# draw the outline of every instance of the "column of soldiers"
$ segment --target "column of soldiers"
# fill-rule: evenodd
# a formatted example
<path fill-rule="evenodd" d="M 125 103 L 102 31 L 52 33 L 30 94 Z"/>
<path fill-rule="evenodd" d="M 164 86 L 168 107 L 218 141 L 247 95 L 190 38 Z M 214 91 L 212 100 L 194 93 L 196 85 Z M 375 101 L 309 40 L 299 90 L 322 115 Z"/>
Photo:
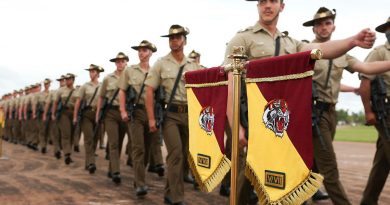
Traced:
<path fill-rule="evenodd" d="M 139 63 L 128 66 L 129 58 L 121 51 L 110 61 L 115 63 L 116 69 L 105 77 L 101 84 L 98 80 L 103 68 L 92 63 L 87 70 L 91 79 L 77 90 L 73 86 L 76 75 L 69 73 L 59 78 L 60 88 L 55 91 L 49 91 L 51 81 L 46 78 L 44 82 L 45 90 L 41 92 L 40 83 L 3 96 L 1 103 L 5 116 L 4 138 L 11 142 L 25 144 L 33 150 L 38 150 L 38 145 L 44 155 L 47 151 L 47 143 L 49 139 L 54 146 L 54 156 L 59 160 L 64 153 L 65 165 L 72 163 L 72 145 L 74 151 L 78 151 L 79 136 L 77 128 L 84 134 L 85 168 L 91 175 L 97 170 L 95 154 L 98 141 L 102 142 L 102 136 L 107 132 L 109 164 L 107 175 L 116 185 L 121 183 L 120 159 L 125 135 L 128 135 L 127 153 L 135 174 L 134 186 L 136 196 L 141 197 L 148 194 L 145 178 L 145 171 L 155 172 L 160 176 L 165 176 L 161 149 L 162 137 L 168 152 L 166 160 L 167 168 L 167 179 L 164 195 L 164 204 L 184 204 L 184 181 L 194 182 L 186 177 L 190 174 L 186 158 L 188 154 L 188 110 L 183 72 L 205 68 L 199 62 L 200 54 L 193 51 L 186 58 L 184 51 L 189 30 L 182 26 L 174 24 L 169 29 L 169 33 L 163 36 L 169 39 L 170 52 L 159 60 L 151 67 L 148 60 L 157 49 L 151 42 L 144 40 L 137 46 L 131 47 L 138 52 Z M 371 48 L 375 39 L 375 34 L 367 28 L 346 39 L 334 41 L 330 40 L 332 34 L 335 30 L 335 12 L 323 7 L 316 12 L 313 18 L 302 25 L 311 27 L 316 38 L 310 43 L 303 43 L 292 38 L 285 32 L 280 32 L 277 28 L 278 17 L 284 8 L 284 1 L 259 0 L 257 5 L 259 14 L 259 19 L 256 24 L 237 33 L 227 45 L 226 56 L 231 53 L 234 46 L 243 46 L 250 60 L 288 54 L 317 48 L 322 50 L 324 59 L 317 61 L 314 70 L 313 82 L 318 94 L 316 106 L 314 110 L 320 117 L 317 125 L 320 131 L 313 130 L 313 138 L 315 167 L 324 177 L 324 184 L 329 196 L 324 193 L 317 193 L 313 199 L 331 199 L 334 204 L 350 204 L 339 178 L 335 154 L 332 143 L 335 134 L 336 120 L 335 106 L 340 89 L 340 82 L 343 70 L 362 72 L 361 92 L 367 120 L 371 124 L 376 124 L 379 134 L 373 168 L 361 204 L 376 204 L 389 172 L 390 146 L 384 130 L 390 126 L 389 119 L 386 126 L 377 124 L 370 106 L 370 80 L 374 79 L 372 75 L 390 70 L 389 43 L 375 49 L 364 63 L 345 53 L 354 47 Z M 238 204 L 253 204 L 253 190 L 241 167 L 238 182 Z M 247 144 L 245 134 L 247 127 L 241 124 L 239 140 L 243 153 Z M 387 22 L 379 26 L 376 30 L 385 34 L 390 42 L 390 17 Z M 224 184 L 221 195 L 229 196 L 229 184 Z M 231 94 L 231 83 L 229 83 L 228 107 L 232 109 Z M 228 108 L 227 116 L 231 127 L 232 121 L 232 110 Z M 386 88 L 390 85 L 385 73 Z M 240 160 L 245 160 L 245 155 L 241 154 Z M 232 61 L 226 58 L 224 64 Z M 380 181 L 382 186 L 375 186 Z"/>

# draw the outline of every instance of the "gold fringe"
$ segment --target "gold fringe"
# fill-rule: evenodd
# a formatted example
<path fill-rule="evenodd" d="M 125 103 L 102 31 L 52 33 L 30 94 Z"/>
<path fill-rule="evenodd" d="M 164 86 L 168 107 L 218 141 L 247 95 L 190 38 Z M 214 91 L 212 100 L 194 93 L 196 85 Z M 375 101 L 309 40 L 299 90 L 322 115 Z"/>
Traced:
<path fill-rule="evenodd" d="M 199 88 L 210 87 L 223 86 L 228 85 L 228 81 L 221 81 L 219 82 L 211 83 L 195 84 L 186 84 L 185 87 L 188 88 Z"/>
<path fill-rule="evenodd" d="M 245 174 L 249 180 L 250 180 L 256 191 L 259 199 L 260 204 L 271 205 L 300 205 L 312 196 L 320 187 L 323 180 L 323 176 L 319 174 L 310 171 L 308 177 L 299 185 L 290 192 L 281 198 L 275 201 L 270 201 L 268 193 L 265 192 L 265 187 L 261 183 L 258 177 L 248 162 L 246 165 Z"/>
<path fill-rule="evenodd" d="M 244 81 L 247 83 L 251 83 L 266 82 L 283 81 L 288 80 L 299 79 L 311 76 L 314 74 L 314 71 L 312 70 L 302 73 L 292 74 L 288 75 L 271 77 L 261 78 L 248 78 Z"/>
<path fill-rule="evenodd" d="M 194 174 L 196 182 L 198 183 L 200 190 L 201 190 L 205 192 L 210 192 L 214 190 L 216 186 L 218 186 L 223 179 L 227 172 L 230 170 L 231 164 L 230 160 L 224 154 L 223 156 L 217 167 L 213 172 L 206 180 L 202 181 L 200 176 L 196 169 L 196 165 L 194 159 L 193 159 L 191 154 L 189 154 L 188 159 L 189 164 L 193 174 Z"/>

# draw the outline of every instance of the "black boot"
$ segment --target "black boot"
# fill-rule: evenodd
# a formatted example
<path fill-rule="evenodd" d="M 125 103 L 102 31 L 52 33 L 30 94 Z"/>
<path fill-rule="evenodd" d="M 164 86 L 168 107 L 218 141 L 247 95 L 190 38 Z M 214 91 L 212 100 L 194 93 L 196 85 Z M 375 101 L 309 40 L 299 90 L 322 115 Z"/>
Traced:
<path fill-rule="evenodd" d="M 319 190 L 312 196 L 312 200 L 315 201 L 324 200 L 329 199 L 329 195 L 325 192 L 323 192 L 320 190 Z"/>
<path fill-rule="evenodd" d="M 65 160 L 64 160 L 66 165 L 68 165 L 73 162 L 73 161 L 70 156 L 70 154 L 66 154 L 65 156 Z"/>

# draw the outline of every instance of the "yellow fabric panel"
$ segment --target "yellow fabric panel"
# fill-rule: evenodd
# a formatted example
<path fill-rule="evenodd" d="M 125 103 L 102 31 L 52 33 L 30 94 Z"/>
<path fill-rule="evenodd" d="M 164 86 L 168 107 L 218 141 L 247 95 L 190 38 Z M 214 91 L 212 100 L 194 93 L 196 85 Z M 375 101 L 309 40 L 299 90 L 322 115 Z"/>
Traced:
<path fill-rule="evenodd" d="M 289 138 L 286 130 L 282 138 L 276 136 L 272 130 L 266 128 L 263 122 L 262 117 L 264 113 L 264 109 L 267 103 L 266 99 L 262 95 L 256 83 L 247 84 L 248 107 L 249 135 L 247 161 L 256 173 L 258 179 L 265 188 L 266 193 L 268 194 L 271 201 L 274 201 L 284 196 L 299 185 L 309 176 L 310 172 Z M 265 179 L 265 170 L 285 173 L 285 177 L 286 185 L 284 190 L 271 187 L 264 185 Z M 300 120 L 298 119 L 289 119 L 292 120 Z"/>
<path fill-rule="evenodd" d="M 216 169 L 219 164 L 223 158 L 223 154 L 221 153 L 214 131 L 211 135 L 207 135 L 205 131 L 200 127 L 198 120 L 202 107 L 198 101 L 195 95 L 192 90 L 193 89 L 188 88 L 187 91 L 188 108 L 189 114 L 189 148 L 190 154 L 195 161 L 196 165 L 197 153 L 201 154 L 206 155 L 211 157 L 210 169 L 198 166 L 196 166 L 202 181 L 204 181 L 210 177 Z"/>

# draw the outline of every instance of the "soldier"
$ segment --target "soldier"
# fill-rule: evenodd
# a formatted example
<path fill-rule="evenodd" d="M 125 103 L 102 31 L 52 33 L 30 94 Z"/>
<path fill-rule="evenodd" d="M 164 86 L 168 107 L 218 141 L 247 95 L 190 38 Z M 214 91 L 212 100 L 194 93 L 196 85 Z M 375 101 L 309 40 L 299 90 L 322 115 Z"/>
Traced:
<path fill-rule="evenodd" d="M 146 195 L 148 191 L 145 181 L 145 167 L 147 164 L 149 156 L 151 144 L 158 145 L 159 137 L 158 132 L 150 132 L 149 129 L 148 120 L 145 107 L 145 94 L 144 90 L 145 86 L 145 81 L 149 71 L 149 60 L 153 53 L 157 51 L 157 49 L 153 44 L 146 40 L 144 40 L 137 46 L 132 46 L 133 49 L 138 51 L 138 56 L 141 63 L 126 68 L 119 81 L 118 86 L 120 88 L 119 95 L 121 117 L 123 121 L 127 122 L 131 140 L 131 154 L 133 161 L 135 180 L 134 184 L 136 189 L 136 196 L 140 197 Z M 126 96 L 130 89 L 134 89 L 136 93 L 134 93 L 134 100 L 128 104 L 126 102 L 130 96 Z M 129 108 L 135 110 L 129 110 L 128 106 L 134 106 Z"/>
<path fill-rule="evenodd" d="M 65 80 L 66 86 L 62 87 L 56 92 L 52 108 L 52 120 L 57 120 L 58 125 L 61 135 L 61 143 L 64 153 L 65 158 L 64 161 L 66 165 L 68 165 L 73 162 L 71 157 L 72 147 L 72 143 L 71 141 L 73 132 L 73 128 L 72 124 L 73 116 L 74 105 L 76 100 L 75 95 L 73 84 L 76 76 L 72 73 L 68 73 L 64 76 Z"/>
<path fill-rule="evenodd" d="M 329 196 L 334 204 L 350 204 L 339 179 L 336 158 L 332 143 L 334 138 L 337 122 L 335 107 L 340 89 L 340 82 L 342 77 L 342 73 L 344 69 L 350 72 L 359 71 L 357 72 L 368 73 L 378 72 L 390 69 L 389 62 L 384 62 L 368 63 L 361 62 L 357 59 L 347 54 L 342 55 L 342 56 L 328 60 L 317 60 L 314 69 L 313 81 L 316 86 L 318 97 L 316 104 L 317 114 L 322 113 L 318 126 L 323 139 L 324 144 L 321 144 L 320 136 L 313 129 L 313 135 L 314 155 L 315 163 L 320 172 L 324 177 L 324 185 L 329 194 Z M 335 29 L 334 21 L 337 14 L 322 6 L 315 14 L 312 20 L 305 22 L 303 25 L 308 27 L 312 25 L 315 38 L 312 43 L 320 43 L 329 41 Z M 343 86 L 344 90 L 347 87 Z"/>
<path fill-rule="evenodd" d="M 207 68 L 205 67 L 202 65 L 201 65 L 200 60 L 200 56 L 202 55 L 194 50 L 192 50 L 188 56 L 189 58 L 193 59 L 195 63 L 196 63 L 202 67 L 203 68 Z"/>
<path fill-rule="evenodd" d="M 18 97 L 15 101 L 15 119 L 14 124 L 12 130 L 13 135 L 16 136 L 18 142 L 22 144 L 23 144 L 23 140 L 21 132 L 21 121 L 22 119 L 18 116 L 20 116 L 19 113 L 21 102 L 23 95 L 24 91 L 25 90 L 21 89 L 16 93 L 18 93 Z"/>
<path fill-rule="evenodd" d="M 15 125 L 16 119 L 16 104 L 18 91 L 14 90 L 11 96 L 12 98 L 9 102 L 9 107 L 11 116 L 10 117 L 10 123 L 9 128 L 10 133 L 9 135 L 11 144 L 12 143 L 17 144 L 17 136 L 14 134 L 13 129 Z"/>
<path fill-rule="evenodd" d="M 51 140 L 53 144 L 54 150 L 54 154 L 55 158 L 60 159 L 61 157 L 61 147 L 60 142 L 61 142 L 60 138 L 60 133 L 56 120 L 51 120 L 52 111 L 54 100 L 55 102 L 55 98 L 56 92 L 59 90 L 53 90 L 49 92 L 49 96 L 47 98 L 45 102 L 45 106 L 44 110 L 43 119 L 46 125 L 45 125 L 49 131 L 48 131 L 51 136 Z M 59 82 L 59 88 L 64 87 L 65 85 L 65 75 L 61 75 L 61 77 L 55 80 Z"/>
<path fill-rule="evenodd" d="M 36 118 L 34 118 L 35 110 L 35 106 L 37 101 L 36 97 L 37 91 L 37 84 L 32 84 L 34 85 L 30 85 L 30 88 L 24 102 L 23 108 L 25 123 L 26 121 L 26 130 L 25 130 L 27 142 L 27 146 L 31 149 L 35 151 L 38 151 L 38 146 L 39 140 L 38 138 Z"/>
<path fill-rule="evenodd" d="M 363 197 L 360 204 L 363 205 L 371 205 L 378 204 L 378 198 L 386 182 L 390 169 L 390 137 L 385 135 L 385 129 L 389 129 L 390 125 L 390 118 L 388 115 L 385 119 L 386 127 L 379 123 L 371 107 L 370 99 L 371 93 L 371 81 L 375 76 L 362 75 L 360 89 L 361 96 L 365 111 L 366 122 L 370 125 L 375 125 L 379 135 L 377 141 L 376 148 L 376 152 L 374 157 L 373 166 L 370 172 L 367 184 L 363 193 Z M 376 27 L 376 32 L 385 33 L 387 40 L 384 45 L 380 45 L 370 52 L 366 59 L 366 62 L 383 61 L 390 61 L 390 16 L 385 23 Z M 384 82 L 387 96 L 390 96 L 390 71 L 377 75 L 382 77 Z M 388 101 L 385 106 L 388 113 Z"/>
<path fill-rule="evenodd" d="M 124 137 L 126 133 L 127 129 L 126 122 L 122 121 L 119 109 L 119 100 L 118 91 L 119 93 L 118 82 L 120 77 L 122 73 L 127 66 L 129 59 L 123 52 L 119 52 L 116 57 L 110 60 L 110 62 L 115 62 L 116 68 L 114 72 L 107 75 L 104 79 L 100 90 L 98 94 L 99 98 L 98 100 L 96 118 L 96 122 L 99 123 L 99 115 L 105 114 L 104 119 L 104 123 L 108 138 L 109 154 L 109 159 L 110 161 L 109 166 L 108 177 L 113 179 L 111 180 L 116 184 L 121 184 L 120 167 L 120 158 Z M 105 98 L 105 103 L 102 102 Z"/>
<path fill-rule="evenodd" d="M 333 41 L 329 41 L 325 43 L 316 43 L 306 44 L 290 37 L 285 33 L 280 32 L 277 28 L 277 24 L 279 15 L 283 10 L 285 5 L 282 0 L 259 0 L 257 5 L 259 18 L 255 25 L 241 31 L 237 33 L 235 37 L 228 43 L 225 56 L 231 54 L 234 46 L 244 46 L 245 52 L 249 59 L 249 60 L 266 58 L 279 55 L 284 55 L 301 51 L 310 50 L 316 48 L 322 50 L 324 58 L 328 59 L 337 57 L 356 46 L 364 48 L 371 48 L 375 39 L 375 34 L 368 29 L 364 29 L 356 35 L 343 40 Z M 241 171 L 239 175 L 238 184 L 238 200 L 240 204 L 244 204 L 248 203 L 248 198 L 250 191 L 246 188 L 251 185 L 245 178 L 243 171 Z M 231 127 L 232 125 L 232 81 L 232 74 L 229 72 L 228 101 L 228 106 L 227 115 Z M 240 124 L 239 135 L 239 143 L 241 147 L 247 146 L 247 140 L 245 137 L 245 128 Z M 231 59 L 225 58 L 225 64 L 230 63 Z"/>
<path fill-rule="evenodd" d="M 43 118 L 45 106 L 45 102 L 46 102 L 49 96 L 49 90 L 51 82 L 51 80 L 47 78 L 43 81 L 44 87 L 44 89 L 39 96 L 37 107 L 37 118 L 39 122 L 39 139 L 41 151 L 42 154 L 45 154 L 47 151 L 47 145 L 49 133 L 49 129 L 48 128 L 49 124 L 44 121 Z"/>
<path fill-rule="evenodd" d="M 85 166 L 91 175 L 95 172 L 96 168 L 95 155 L 96 147 L 96 143 L 97 139 L 101 133 L 98 133 L 98 135 L 94 136 L 94 127 L 96 126 L 95 121 L 97 101 L 98 98 L 97 95 L 100 84 L 98 80 L 100 73 L 105 71 L 102 67 L 92 64 L 91 64 L 89 68 L 84 70 L 89 71 L 90 81 L 84 84 L 79 90 L 76 95 L 76 101 L 73 114 L 73 124 L 77 127 L 76 125 L 81 123 L 81 129 L 84 134 L 85 161 Z"/>
<path fill-rule="evenodd" d="M 187 71 L 198 70 L 199 66 L 184 55 L 184 47 L 186 43 L 189 30 L 179 25 L 172 25 L 169 30 L 169 34 L 161 37 L 168 37 L 171 51 L 169 54 L 159 59 L 154 65 L 150 71 L 145 82 L 146 86 L 146 106 L 149 122 L 149 129 L 152 133 L 157 131 L 155 114 L 154 113 L 154 91 L 161 85 L 166 93 L 165 100 L 167 107 L 164 117 L 163 128 L 163 134 L 168 153 L 167 160 L 168 174 L 164 197 L 164 202 L 172 204 L 184 204 L 183 160 L 188 160 L 183 157 L 183 151 L 188 145 L 188 113 L 185 84 L 183 77 L 183 73 Z"/>
<path fill-rule="evenodd" d="M 24 103 L 26 99 L 28 94 L 29 86 L 26 86 L 24 90 L 21 93 L 20 99 L 19 103 L 18 118 L 20 122 L 20 134 L 21 142 L 23 145 L 27 145 L 26 131 L 27 125 L 26 121 L 24 118 Z M 24 92 L 24 96 L 23 94 Z"/>

